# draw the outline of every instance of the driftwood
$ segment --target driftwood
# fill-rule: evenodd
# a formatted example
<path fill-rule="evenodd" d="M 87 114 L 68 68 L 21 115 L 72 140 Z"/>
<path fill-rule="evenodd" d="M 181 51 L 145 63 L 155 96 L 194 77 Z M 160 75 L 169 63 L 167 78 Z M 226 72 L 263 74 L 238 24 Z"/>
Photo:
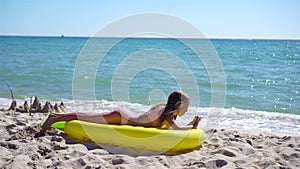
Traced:
<path fill-rule="evenodd" d="M 12 101 L 14 101 L 14 96 L 12 87 L 10 85 L 8 81 L 7 84 L 7 85 L 10 91 L 11 95 Z"/>
<path fill-rule="evenodd" d="M 8 81 L 7 84 L 7 85 L 10 91 L 11 95 L 12 101 L 11 105 L 8 110 L 10 111 L 11 110 L 15 113 L 17 110 L 17 104 L 15 100 L 14 101 L 14 96 L 12 87 L 10 85 Z"/>

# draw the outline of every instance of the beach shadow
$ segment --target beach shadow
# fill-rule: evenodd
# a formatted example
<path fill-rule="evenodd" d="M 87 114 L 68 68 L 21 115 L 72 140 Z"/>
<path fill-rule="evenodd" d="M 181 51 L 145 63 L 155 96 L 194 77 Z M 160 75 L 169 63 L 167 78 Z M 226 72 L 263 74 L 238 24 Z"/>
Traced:
<path fill-rule="evenodd" d="M 108 154 L 119 154 L 126 155 L 134 157 L 143 156 L 153 156 L 162 155 L 169 156 L 173 156 L 190 153 L 190 152 L 199 150 L 202 146 L 200 146 L 196 148 L 188 150 L 181 151 L 176 153 L 160 153 L 148 151 L 148 152 L 143 151 L 143 152 L 129 148 L 113 145 L 95 144 L 97 143 L 85 142 L 79 141 L 69 137 L 63 132 L 62 132 L 58 135 L 61 136 L 65 141 L 65 143 L 70 145 L 79 144 L 84 145 L 89 151 L 93 150 L 98 149 L 104 150 L 108 152 Z"/>
<path fill-rule="evenodd" d="M 74 145 L 75 144 L 79 144 L 83 145 L 88 149 L 86 150 L 90 150 L 88 151 L 96 149 L 101 149 L 103 148 L 98 145 L 93 143 L 85 142 L 81 142 L 68 137 L 65 133 L 64 134 L 63 132 L 58 135 L 64 138 L 62 139 L 64 139 L 66 144 Z"/>

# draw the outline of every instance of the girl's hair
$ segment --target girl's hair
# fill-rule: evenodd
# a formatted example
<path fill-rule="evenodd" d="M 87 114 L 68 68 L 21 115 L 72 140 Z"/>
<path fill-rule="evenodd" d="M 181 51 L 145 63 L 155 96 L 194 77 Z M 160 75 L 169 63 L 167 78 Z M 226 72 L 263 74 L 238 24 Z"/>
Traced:
<path fill-rule="evenodd" d="M 174 111 L 178 110 L 179 106 L 181 106 L 181 104 L 186 102 L 189 101 L 189 97 L 184 93 L 180 91 L 174 91 L 174 92 L 170 94 L 168 98 L 167 103 L 163 112 L 160 117 L 159 122 L 160 125 L 165 121 L 170 114 L 174 113 Z"/>

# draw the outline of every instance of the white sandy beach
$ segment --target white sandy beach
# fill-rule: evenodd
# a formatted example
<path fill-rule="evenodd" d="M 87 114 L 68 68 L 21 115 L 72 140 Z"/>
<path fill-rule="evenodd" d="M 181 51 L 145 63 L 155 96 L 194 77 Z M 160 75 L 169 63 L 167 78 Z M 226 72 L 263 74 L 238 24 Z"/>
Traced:
<path fill-rule="evenodd" d="M 41 113 L 34 113 L 31 117 L 26 113 L 15 113 L 11 111 L 0 111 L 0 131 L 1 135 L 0 146 L 1 153 L 0 158 L 0 168 L 84 168 L 127 168 L 129 169 L 138 168 L 234 168 L 300 168 L 300 135 L 276 135 L 269 133 L 260 133 L 253 131 L 240 131 L 229 129 L 203 129 L 208 137 L 200 149 L 185 154 L 171 155 L 133 156 L 125 154 L 113 154 L 98 146 L 90 143 L 80 143 L 70 139 L 61 131 L 53 128 L 44 136 L 35 138 L 34 136 L 40 128 L 39 122 L 45 120 L 47 114 Z"/>

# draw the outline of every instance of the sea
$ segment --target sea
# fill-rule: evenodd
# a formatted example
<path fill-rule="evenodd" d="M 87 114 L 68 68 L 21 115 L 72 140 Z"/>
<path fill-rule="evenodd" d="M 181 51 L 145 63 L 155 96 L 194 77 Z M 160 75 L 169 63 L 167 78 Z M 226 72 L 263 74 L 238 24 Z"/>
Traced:
<path fill-rule="evenodd" d="M 0 36 L 0 107 L 8 107 L 11 101 L 10 85 L 14 96 L 20 106 L 24 100 L 30 101 L 32 97 L 37 96 L 43 101 L 59 102 L 64 101 L 71 111 L 95 112 L 100 111 L 109 111 L 119 108 L 125 107 L 136 113 L 146 112 L 151 106 L 165 101 L 172 91 L 181 90 L 191 97 L 191 104 L 187 114 L 177 120 L 183 124 L 192 120 L 193 116 L 198 115 L 202 117 L 201 126 L 212 126 L 297 134 L 300 134 L 300 40 L 222 39 L 187 39 L 165 38 L 99 38 L 77 37 L 40 37 L 18 36 Z"/>

